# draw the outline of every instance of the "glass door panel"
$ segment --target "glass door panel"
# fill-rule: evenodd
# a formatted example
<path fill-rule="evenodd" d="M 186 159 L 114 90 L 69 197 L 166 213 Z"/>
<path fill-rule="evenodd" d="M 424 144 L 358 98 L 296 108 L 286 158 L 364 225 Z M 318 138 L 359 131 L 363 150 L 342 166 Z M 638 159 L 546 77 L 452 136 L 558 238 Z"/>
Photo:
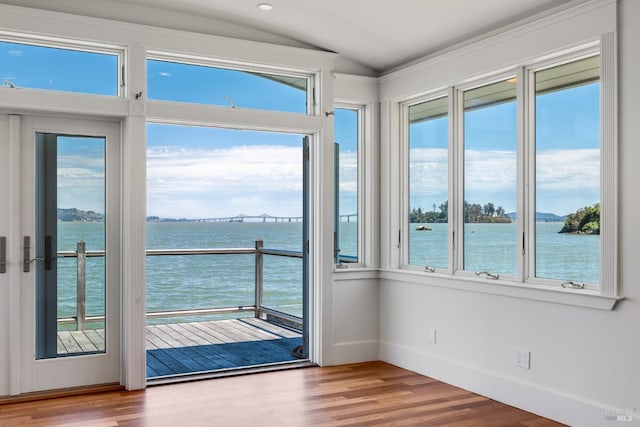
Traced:
<path fill-rule="evenodd" d="M 71 136 L 37 132 L 36 137 L 36 235 L 35 239 L 36 307 L 36 359 L 105 352 L 105 216 L 105 159 L 106 137 Z"/>

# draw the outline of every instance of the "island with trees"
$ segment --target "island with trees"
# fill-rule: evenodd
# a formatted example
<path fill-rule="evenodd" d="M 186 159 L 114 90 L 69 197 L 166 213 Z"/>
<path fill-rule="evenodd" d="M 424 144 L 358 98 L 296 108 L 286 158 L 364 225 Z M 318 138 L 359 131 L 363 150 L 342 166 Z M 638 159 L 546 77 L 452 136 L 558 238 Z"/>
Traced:
<path fill-rule="evenodd" d="M 592 206 L 578 209 L 575 213 L 569 214 L 566 219 L 563 227 L 558 233 L 589 234 L 600 234 L 600 204 L 597 203 Z"/>
<path fill-rule="evenodd" d="M 494 203 L 489 202 L 484 205 L 476 203 L 471 204 L 465 201 L 464 208 L 464 217 L 465 223 L 512 223 L 512 218 L 509 217 L 502 206 L 495 207 Z M 424 210 L 420 207 L 416 208 L 412 208 L 409 214 L 409 223 L 446 223 L 448 220 L 448 200 L 438 206 L 435 204 L 432 205 L 433 210 L 429 211 Z"/>
<path fill-rule="evenodd" d="M 58 221 L 65 222 L 104 222 L 104 214 L 95 212 L 90 210 L 86 211 L 75 208 L 57 208 L 57 217 Z"/>

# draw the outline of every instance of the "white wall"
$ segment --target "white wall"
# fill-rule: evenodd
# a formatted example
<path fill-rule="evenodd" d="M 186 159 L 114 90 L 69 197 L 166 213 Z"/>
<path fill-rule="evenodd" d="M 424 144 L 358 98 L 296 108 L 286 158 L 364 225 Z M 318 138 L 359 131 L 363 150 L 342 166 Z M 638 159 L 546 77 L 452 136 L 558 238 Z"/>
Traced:
<path fill-rule="evenodd" d="M 624 300 L 612 311 L 482 293 L 446 287 L 458 280 L 449 278 L 439 282 L 404 278 L 402 273 L 388 275 L 380 283 L 380 359 L 568 424 L 580 426 L 614 425 L 605 418 L 605 410 L 636 411 L 631 425 L 640 425 L 640 342 L 638 330 L 640 323 L 640 264 L 638 260 L 640 233 L 637 216 L 640 206 L 637 190 L 640 173 L 637 166 L 640 161 L 640 106 L 640 53 L 637 46 L 640 36 L 640 1 L 621 0 L 618 7 L 619 69 L 619 231 L 619 283 Z M 578 27 L 568 20 L 525 34 L 521 37 L 488 42 L 479 50 L 465 55 L 450 52 L 382 79 L 382 102 L 392 106 L 394 97 L 406 96 L 416 91 L 416 77 L 437 86 L 445 85 L 463 77 L 465 72 L 480 75 L 494 67 L 508 66 L 513 59 L 526 56 L 561 43 L 569 45 L 598 31 L 608 31 L 607 21 L 611 18 L 608 7 L 577 18 Z M 513 350 L 517 347 L 531 350 L 531 370 L 515 367 Z M 391 152 L 398 143 L 393 137 L 393 125 L 388 125 L 387 134 L 383 133 L 383 152 Z M 393 268 L 395 248 L 388 244 L 383 250 L 383 262 Z M 392 230 L 396 216 L 392 210 L 383 208 L 383 220 L 388 219 Z M 429 344 L 427 330 L 437 328 L 437 344 Z M 393 184 L 383 189 L 383 198 L 392 199 Z M 519 51 L 513 47 L 518 40 L 525 44 Z M 395 180 L 393 176 L 383 176 L 383 180 Z"/>
<path fill-rule="evenodd" d="M 360 254 L 361 266 L 351 266 L 345 269 L 335 269 L 333 274 L 331 311 L 332 315 L 332 352 L 326 363 L 334 365 L 374 360 L 378 360 L 378 351 L 379 319 L 378 315 L 379 299 L 378 274 L 379 258 L 377 249 L 379 245 L 379 131 L 379 91 L 378 79 L 374 78 L 343 74 L 334 74 L 334 100 L 336 104 L 364 108 L 362 116 L 363 124 L 360 145 L 359 165 L 361 184 L 359 190 L 360 204 L 360 235 L 361 241 Z"/>

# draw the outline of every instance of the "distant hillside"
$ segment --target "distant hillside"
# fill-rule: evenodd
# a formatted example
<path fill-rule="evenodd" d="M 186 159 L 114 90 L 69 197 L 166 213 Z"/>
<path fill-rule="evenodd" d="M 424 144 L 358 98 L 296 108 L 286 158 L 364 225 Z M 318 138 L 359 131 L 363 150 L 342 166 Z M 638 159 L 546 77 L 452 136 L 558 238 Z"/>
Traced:
<path fill-rule="evenodd" d="M 555 214 L 551 213 L 546 213 L 536 212 L 536 221 L 543 222 L 564 222 L 568 216 L 559 216 Z M 513 220 L 516 220 L 517 216 L 516 212 L 513 212 L 505 214 Z"/>
<path fill-rule="evenodd" d="M 91 211 L 85 211 L 74 208 L 58 208 L 57 213 L 57 217 L 59 221 L 64 222 L 104 222 L 104 214 Z"/>

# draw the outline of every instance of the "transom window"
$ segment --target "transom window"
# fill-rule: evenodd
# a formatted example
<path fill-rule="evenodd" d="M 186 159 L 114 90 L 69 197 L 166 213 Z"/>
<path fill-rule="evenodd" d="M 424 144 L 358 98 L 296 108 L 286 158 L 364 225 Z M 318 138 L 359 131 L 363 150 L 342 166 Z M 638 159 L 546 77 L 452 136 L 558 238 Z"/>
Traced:
<path fill-rule="evenodd" d="M 119 70 L 120 53 L 115 51 L 92 49 L 80 47 L 59 47 L 31 44 L 0 40 L 0 74 L 1 82 L 4 87 L 50 90 L 103 95 L 118 96 L 120 92 Z"/>
<path fill-rule="evenodd" d="M 148 99 L 222 106 L 227 106 L 231 108 L 244 108 L 306 114 L 310 112 L 312 100 L 311 77 L 279 74 L 217 67 L 212 65 L 178 62 L 173 60 L 149 58 L 147 62 Z"/>

